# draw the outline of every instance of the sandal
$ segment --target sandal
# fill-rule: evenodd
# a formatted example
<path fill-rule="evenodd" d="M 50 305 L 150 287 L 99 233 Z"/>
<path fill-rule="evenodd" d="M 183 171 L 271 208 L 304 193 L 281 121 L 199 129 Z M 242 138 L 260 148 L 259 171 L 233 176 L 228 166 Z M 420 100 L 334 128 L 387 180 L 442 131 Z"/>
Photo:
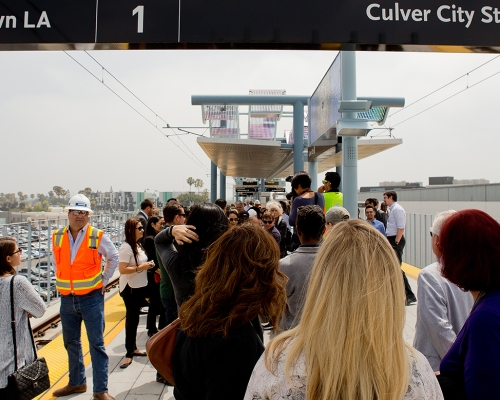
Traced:
<path fill-rule="evenodd" d="M 122 369 L 125 369 L 132 363 L 133 359 L 131 358 L 129 362 L 125 362 L 120 365 L 121 370 Z"/>

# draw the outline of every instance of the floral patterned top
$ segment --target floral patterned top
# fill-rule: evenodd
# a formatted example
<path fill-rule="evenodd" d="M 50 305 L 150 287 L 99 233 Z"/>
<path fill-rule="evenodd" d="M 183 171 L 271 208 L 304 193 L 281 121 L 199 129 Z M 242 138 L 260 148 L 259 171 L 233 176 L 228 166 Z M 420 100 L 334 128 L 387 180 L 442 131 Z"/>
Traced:
<path fill-rule="evenodd" d="M 244 400 L 279 400 L 283 399 L 292 400 L 306 400 L 306 366 L 304 356 L 299 357 L 295 372 L 290 381 L 287 380 L 284 368 L 285 364 L 287 349 L 281 353 L 278 362 L 276 374 L 275 376 L 266 368 L 263 357 L 264 353 L 260 358 L 253 370 L 245 395 Z M 439 384 L 429 363 L 425 357 L 419 352 L 415 350 L 415 354 L 408 350 L 411 362 L 411 368 L 408 388 L 403 400 L 444 400 Z"/>

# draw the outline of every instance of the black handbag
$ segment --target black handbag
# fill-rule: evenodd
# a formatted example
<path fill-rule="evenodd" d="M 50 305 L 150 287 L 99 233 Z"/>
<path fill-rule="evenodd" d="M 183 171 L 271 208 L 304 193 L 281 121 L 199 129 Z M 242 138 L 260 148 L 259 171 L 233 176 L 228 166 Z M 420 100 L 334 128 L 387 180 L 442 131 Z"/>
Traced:
<path fill-rule="evenodd" d="M 15 372 L 8 376 L 8 382 L 7 391 L 9 400 L 30 400 L 36 397 L 45 391 L 50 388 L 50 381 L 48 367 L 44 358 L 38 358 L 32 333 L 31 337 L 35 359 L 33 362 L 18 369 L 17 360 L 16 325 L 14 310 L 14 275 L 10 283 L 11 315 L 11 323 L 13 339 L 15 363 Z M 28 326 L 31 333 L 31 325 L 28 317 Z"/>

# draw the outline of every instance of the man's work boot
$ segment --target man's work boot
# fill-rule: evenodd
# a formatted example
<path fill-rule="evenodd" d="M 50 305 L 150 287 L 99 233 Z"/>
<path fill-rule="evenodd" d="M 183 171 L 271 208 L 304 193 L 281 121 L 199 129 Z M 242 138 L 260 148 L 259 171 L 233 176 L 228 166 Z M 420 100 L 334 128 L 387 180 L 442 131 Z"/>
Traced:
<path fill-rule="evenodd" d="M 92 400 L 115 400 L 115 398 L 111 396 L 108 392 L 103 392 L 105 393 L 94 393 L 93 396 Z"/>
<path fill-rule="evenodd" d="M 58 397 L 67 396 L 76 393 L 82 393 L 86 392 L 87 388 L 87 387 L 86 383 L 82 385 L 74 386 L 68 385 L 64 387 L 53 392 L 53 396 Z"/>

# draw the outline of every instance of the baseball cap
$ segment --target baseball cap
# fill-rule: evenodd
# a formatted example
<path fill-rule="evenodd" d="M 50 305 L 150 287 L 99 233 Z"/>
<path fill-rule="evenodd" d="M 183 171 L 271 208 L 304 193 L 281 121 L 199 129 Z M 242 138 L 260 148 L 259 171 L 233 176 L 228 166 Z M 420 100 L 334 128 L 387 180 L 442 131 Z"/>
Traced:
<path fill-rule="evenodd" d="M 331 224 L 334 225 L 342 221 L 344 221 L 349 220 L 350 216 L 349 212 L 343 207 L 338 206 L 334 206 L 327 211 L 325 215 L 326 222 Z"/>

